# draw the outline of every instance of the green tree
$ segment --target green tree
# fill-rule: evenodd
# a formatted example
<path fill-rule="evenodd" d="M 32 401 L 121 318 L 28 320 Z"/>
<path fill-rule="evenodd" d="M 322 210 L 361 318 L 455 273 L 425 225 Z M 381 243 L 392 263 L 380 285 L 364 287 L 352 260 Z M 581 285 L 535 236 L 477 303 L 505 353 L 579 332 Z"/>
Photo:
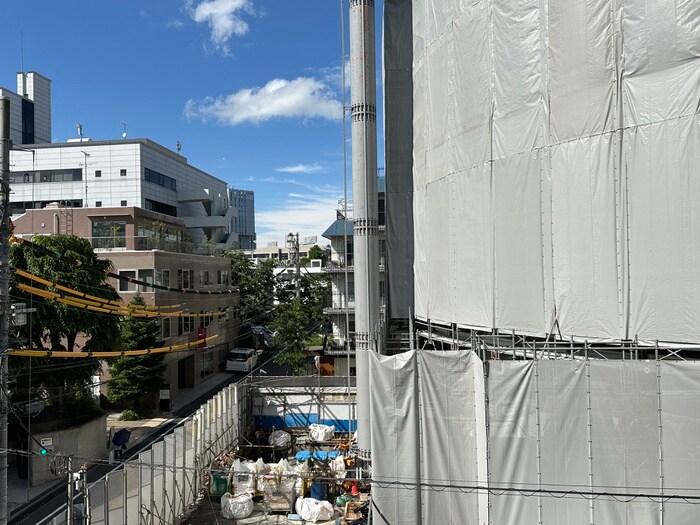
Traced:
<path fill-rule="evenodd" d="M 148 354 L 141 356 L 122 356 L 111 362 L 109 368 L 111 378 L 107 388 L 109 400 L 113 403 L 133 402 L 133 407 L 138 413 L 138 404 L 143 395 L 156 392 L 160 389 L 163 383 L 163 373 L 165 369 L 164 354 Z M 138 350 L 156 347 L 161 345 L 160 334 L 160 324 L 156 318 L 150 317 L 132 317 L 125 317 L 120 324 L 120 333 L 123 350 Z M 138 309 L 147 305 L 138 292 L 129 304 Z"/>
<path fill-rule="evenodd" d="M 309 335 L 308 317 L 300 299 L 294 298 L 288 303 L 278 305 L 276 317 L 272 324 L 276 332 L 274 337 L 275 345 L 283 348 L 275 357 L 275 363 L 282 365 L 289 366 L 295 375 L 302 375 L 307 371 L 308 353 L 308 346 L 306 342 Z"/>
<path fill-rule="evenodd" d="M 302 259 L 302 264 L 307 264 L 313 259 L 320 259 L 324 265 L 326 261 L 326 254 L 325 250 L 317 245 L 313 245 L 308 251 L 308 257 Z"/>
<path fill-rule="evenodd" d="M 240 291 L 241 311 L 241 317 L 243 321 L 254 325 L 258 324 L 264 325 L 269 322 L 273 314 L 275 294 L 274 260 L 265 260 L 256 265 L 254 261 L 248 258 L 243 251 L 228 251 L 223 254 L 231 260 L 231 279 L 232 285 L 238 287 Z"/>
<path fill-rule="evenodd" d="M 329 276 L 322 274 L 303 275 L 301 279 L 299 299 L 296 297 L 293 288 L 287 287 L 281 287 L 278 291 L 278 303 L 275 320 L 272 324 L 276 332 L 274 345 L 282 349 L 275 357 L 275 363 L 290 366 L 294 374 L 303 374 L 307 368 L 309 339 L 325 331 L 328 320 L 327 315 L 323 313 L 323 309 L 330 304 L 330 296 L 331 290 Z"/>
<path fill-rule="evenodd" d="M 18 300 L 32 305 L 37 311 L 32 315 L 31 330 L 29 325 L 25 326 L 19 337 L 28 342 L 30 348 L 75 351 L 80 337 L 83 351 L 111 351 L 117 349 L 119 343 L 118 318 L 50 300 L 35 299 L 15 286 L 21 282 L 35 287 L 35 282 L 14 275 L 12 293 Z M 35 236 L 33 243 L 59 255 L 53 255 L 23 244 L 13 245 L 11 252 L 11 265 L 57 284 L 94 296 L 111 300 L 119 300 L 117 292 L 106 281 L 105 273 L 113 268 L 110 261 L 98 259 L 88 241 L 71 235 Z M 86 391 L 94 375 L 98 373 L 100 367 L 99 360 L 92 358 L 32 358 L 32 374 L 28 369 L 29 360 L 25 357 L 12 357 L 10 361 L 13 394 L 18 396 L 29 395 L 29 384 L 33 391 L 43 391 L 51 403 L 56 402 L 60 418 L 65 415 L 65 400 Z M 63 293 L 52 286 L 48 286 L 48 290 Z"/>

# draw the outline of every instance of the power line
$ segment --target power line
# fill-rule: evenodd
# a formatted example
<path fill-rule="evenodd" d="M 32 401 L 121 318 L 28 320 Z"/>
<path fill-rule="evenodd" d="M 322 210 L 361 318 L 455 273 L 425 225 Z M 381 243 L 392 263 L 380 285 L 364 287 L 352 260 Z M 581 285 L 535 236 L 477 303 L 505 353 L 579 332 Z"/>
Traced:
<path fill-rule="evenodd" d="M 179 293 L 210 295 L 227 295 L 232 294 L 238 291 L 237 289 L 231 289 L 222 291 L 206 290 L 173 287 L 160 285 L 136 279 L 109 271 L 101 270 L 83 262 L 78 259 L 50 249 L 32 242 L 26 239 L 12 236 L 10 241 L 14 243 L 21 243 L 35 251 L 58 260 L 59 259 L 65 260 L 79 267 L 99 275 L 108 277 L 140 286 L 167 291 Z"/>

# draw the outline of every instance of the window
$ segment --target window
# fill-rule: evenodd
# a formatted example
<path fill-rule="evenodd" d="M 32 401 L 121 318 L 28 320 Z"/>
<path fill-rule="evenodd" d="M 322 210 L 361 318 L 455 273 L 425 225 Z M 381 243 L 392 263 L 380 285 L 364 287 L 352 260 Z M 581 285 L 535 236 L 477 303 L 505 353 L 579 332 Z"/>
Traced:
<path fill-rule="evenodd" d="M 158 272 L 159 278 L 156 283 L 162 286 L 166 287 L 170 287 L 170 271 L 166 269 L 165 269 Z"/>
<path fill-rule="evenodd" d="M 26 172 L 12 172 L 9 174 L 10 184 L 30 183 L 39 182 L 61 182 L 82 181 L 82 169 L 78 168 L 76 169 L 65 169 L 41 170 Z"/>
<path fill-rule="evenodd" d="M 127 200 L 122 200 L 121 202 L 121 206 L 127 206 Z"/>
<path fill-rule="evenodd" d="M 95 175 L 93 175 L 97 178 L 99 178 L 103 175 L 102 174 L 101 170 L 95 170 Z"/>
<path fill-rule="evenodd" d="M 178 319 L 178 335 L 182 335 L 194 331 L 194 318 L 187 316 L 180 316 Z"/>
<path fill-rule="evenodd" d="M 185 289 L 189 289 L 193 288 L 194 280 L 194 270 L 178 270 L 178 288 Z"/>
<path fill-rule="evenodd" d="M 136 291 L 136 285 L 131 281 L 136 278 L 136 271 L 120 271 L 119 274 L 120 278 L 119 285 L 119 292 L 129 292 Z"/>
<path fill-rule="evenodd" d="M 139 277 L 138 278 L 139 281 L 147 282 L 152 284 L 154 281 L 153 276 L 154 278 L 154 273 L 153 269 L 140 269 L 138 273 Z M 145 285 L 141 285 L 141 292 L 151 292 L 154 290 L 150 287 Z"/>
<path fill-rule="evenodd" d="M 120 169 L 120 176 L 124 177 L 127 176 L 127 170 L 125 169 Z"/>
<path fill-rule="evenodd" d="M 145 209 L 161 213 L 172 216 L 177 217 L 177 207 L 172 205 L 167 204 L 157 201 L 146 198 L 145 201 Z"/>
<path fill-rule="evenodd" d="M 146 181 L 159 185 L 166 188 L 176 190 L 177 188 L 176 180 L 168 176 L 150 169 L 148 168 L 144 168 L 144 177 Z"/>
<path fill-rule="evenodd" d="M 92 222 L 92 244 L 94 249 L 126 248 L 126 221 L 96 220 Z"/>
<path fill-rule="evenodd" d="M 163 339 L 167 338 L 171 336 L 171 319 L 168 317 L 162 319 L 162 330 L 161 334 Z"/>
<path fill-rule="evenodd" d="M 211 284 L 210 279 L 210 272 L 207 270 L 201 270 L 200 273 L 200 285 L 203 286 L 208 286 Z"/>
<path fill-rule="evenodd" d="M 214 373 L 213 354 L 212 352 L 206 352 L 201 354 L 200 359 L 201 359 L 200 368 L 200 376 L 203 377 L 210 375 Z"/>
<path fill-rule="evenodd" d="M 95 207 L 102 207 L 102 201 L 96 201 L 95 205 L 97 206 Z"/>

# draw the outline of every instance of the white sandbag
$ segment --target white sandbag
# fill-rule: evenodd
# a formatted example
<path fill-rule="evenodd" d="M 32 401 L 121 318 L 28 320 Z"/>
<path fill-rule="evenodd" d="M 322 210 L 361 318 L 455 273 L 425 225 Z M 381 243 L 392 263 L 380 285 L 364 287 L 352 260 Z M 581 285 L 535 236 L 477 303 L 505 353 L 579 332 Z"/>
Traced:
<path fill-rule="evenodd" d="M 321 521 L 332 519 L 334 513 L 333 506 L 328 501 L 320 501 L 313 498 L 298 498 L 295 505 L 295 509 L 304 521 L 308 521 L 314 523 Z"/>
<path fill-rule="evenodd" d="M 286 458 L 282 458 L 278 463 L 271 468 L 271 472 L 279 475 L 283 475 L 291 473 L 291 469 L 288 462 Z"/>
<path fill-rule="evenodd" d="M 238 459 L 236 459 L 231 466 L 229 470 L 231 482 L 231 490 L 234 495 L 245 493 L 254 494 L 255 492 L 255 475 Z"/>
<path fill-rule="evenodd" d="M 241 519 L 249 517 L 253 513 L 254 507 L 252 496 L 248 494 L 240 494 L 235 496 L 227 492 L 221 497 L 221 514 L 224 519 Z"/>
<path fill-rule="evenodd" d="M 274 430 L 270 435 L 268 439 L 270 445 L 280 449 L 286 449 L 290 447 L 292 441 L 291 434 L 281 430 Z"/>
<path fill-rule="evenodd" d="M 330 440 L 333 438 L 335 430 L 334 426 L 330 426 L 321 424 L 310 424 L 309 427 L 309 436 L 312 441 L 319 442 L 325 442 Z"/>
<path fill-rule="evenodd" d="M 330 465 L 329 465 L 331 469 L 334 473 L 336 479 L 344 479 L 346 475 L 346 469 L 344 456 L 340 455 L 330 461 Z"/>

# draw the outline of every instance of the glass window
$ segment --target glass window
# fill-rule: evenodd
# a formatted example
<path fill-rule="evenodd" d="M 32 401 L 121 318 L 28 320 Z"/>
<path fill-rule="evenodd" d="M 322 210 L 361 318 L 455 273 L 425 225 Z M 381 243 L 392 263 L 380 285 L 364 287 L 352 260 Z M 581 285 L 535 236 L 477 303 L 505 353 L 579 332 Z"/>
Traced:
<path fill-rule="evenodd" d="M 96 178 L 100 178 L 102 175 L 102 174 L 101 170 L 95 170 L 95 176 Z"/>
<path fill-rule="evenodd" d="M 161 285 L 166 287 L 170 287 L 170 271 L 166 269 L 165 269 L 161 271 Z"/>
<path fill-rule="evenodd" d="M 136 278 L 136 271 L 119 271 L 120 278 L 119 285 L 119 291 L 124 292 L 136 291 L 136 285 L 131 281 Z"/>
<path fill-rule="evenodd" d="M 96 201 L 95 205 L 97 206 L 95 207 L 102 207 L 102 201 Z"/>
<path fill-rule="evenodd" d="M 139 274 L 138 280 L 145 282 L 152 283 L 154 282 L 154 273 L 153 269 L 140 269 L 138 274 Z M 141 285 L 141 292 L 152 292 L 153 290 L 150 286 Z"/>
<path fill-rule="evenodd" d="M 121 206 L 127 206 L 127 200 L 122 200 L 121 202 Z"/>
<path fill-rule="evenodd" d="M 124 248 L 126 245 L 126 221 L 108 221 L 110 220 L 98 221 L 96 220 L 92 222 L 92 243 L 94 249 L 103 248 Z"/>
<path fill-rule="evenodd" d="M 127 176 L 127 170 L 125 169 L 120 169 L 120 176 Z"/>
<path fill-rule="evenodd" d="M 161 334 L 163 339 L 167 338 L 171 336 L 171 319 L 168 317 L 162 319 L 162 330 Z"/>

